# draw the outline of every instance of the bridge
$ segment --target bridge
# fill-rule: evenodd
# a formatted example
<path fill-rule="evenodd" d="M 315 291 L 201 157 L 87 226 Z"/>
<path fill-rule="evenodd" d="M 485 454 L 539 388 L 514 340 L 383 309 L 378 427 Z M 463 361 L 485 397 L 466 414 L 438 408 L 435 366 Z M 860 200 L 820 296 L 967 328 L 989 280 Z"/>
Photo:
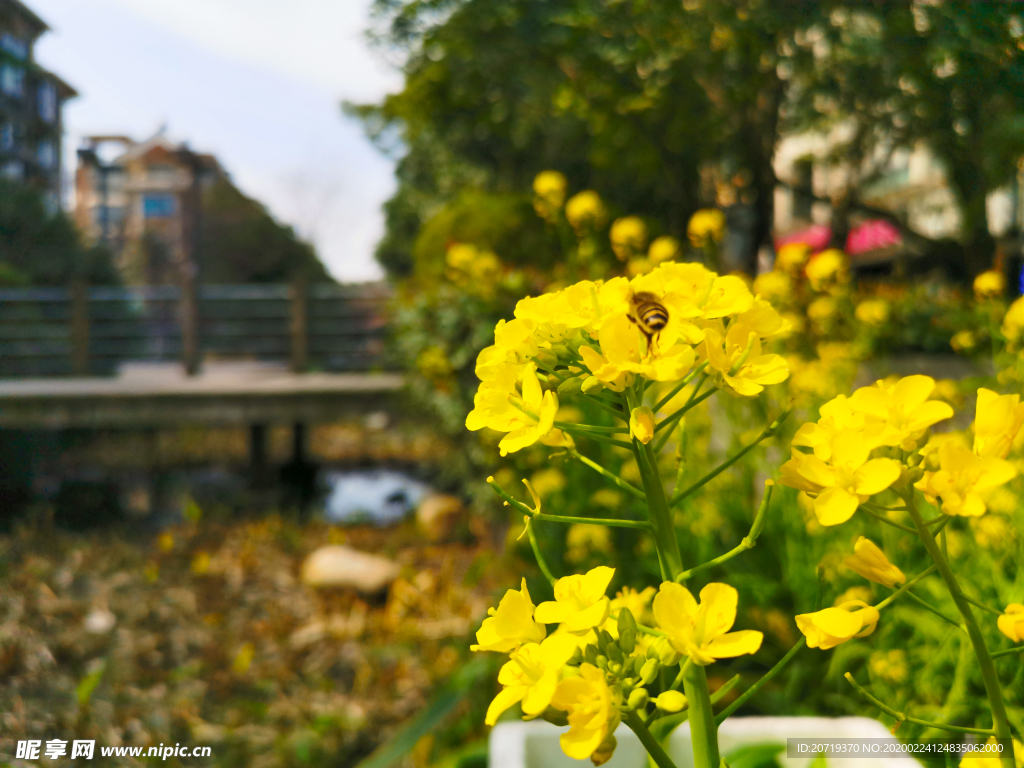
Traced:
<path fill-rule="evenodd" d="M 295 461 L 302 461 L 305 425 L 387 410 L 401 384 L 401 375 L 386 370 L 384 347 L 389 291 L 379 284 L 355 286 L 294 285 L 199 286 L 192 294 L 173 286 L 0 289 L 0 429 L 138 429 L 185 425 L 250 425 L 252 461 L 261 463 L 267 424 L 292 424 L 295 429 Z"/>

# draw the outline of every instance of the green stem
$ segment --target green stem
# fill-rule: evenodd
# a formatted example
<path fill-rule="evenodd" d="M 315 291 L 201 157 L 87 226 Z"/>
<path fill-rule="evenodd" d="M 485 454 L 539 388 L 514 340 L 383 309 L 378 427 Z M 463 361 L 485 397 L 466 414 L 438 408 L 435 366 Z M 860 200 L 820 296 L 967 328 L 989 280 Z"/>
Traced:
<path fill-rule="evenodd" d="M 716 723 L 719 725 L 750 699 L 762 687 L 780 672 L 788 663 L 806 644 L 806 638 L 802 636 L 798 642 L 764 675 L 755 682 L 740 696 L 720 713 L 716 718 Z"/>
<path fill-rule="evenodd" d="M 649 445 L 643 445 L 634 440 L 634 448 L 644 487 L 648 506 L 649 518 L 654 528 L 655 541 L 665 567 L 666 580 L 671 579 L 671 574 L 682 571 L 682 557 L 674 525 L 673 515 L 669 507 L 654 455 Z"/>
<path fill-rule="evenodd" d="M 892 603 L 916 584 L 937 570 L 937 565 L 933 564 L 912 579 L 907 582 L 883 600 L 873 607 L 877 610 L 880 611 Z"/>
<path fill-rule="evenodd" d="M 664 741 L 665 737 L 682 723 L 687 721 L 689 717 L 688 708 L 678 713 L 655 715 L 648 719 L 649 724 L 654 724 L 652 731 L 660 741 Z M 737 674 L 711 694 L 710 700 L 713 705 L 719 702 L 741 682 L 741 676 Z"/>
<path fill-rule="evenodd" d="M 718 746 L 716 721 L 714 717 L 704 667 L 694 663 L 685 673 L 683 684 L 689 707 L 689 716 L 694 763 L 695 768 L 719 768 L 721 761 Z"/>
<path fill-rule="evenodd" d="M 665 396 L 651 408 L 656 413 L 670 401 L 686 386 L 707 367 L 709 361 L 704 361 L 692 371 L 682 380 Z"/>
<path fill-rule="evenodd" d="M 570 524 L 603 525 L 610 527 L 619 527 L 649 531 L 653 530 L 650 522 L 641 520 L 629 520 L 610 518 L 599 518 L 553 515 L 542 513 L 533 516 L 532 520 L 554 522 Z"/>
<path fill-rule="evenodd" d="M 630 443 L 620 440 L 601 434 L 588 431 L 584 429 L 580 429 L 573 426 L 564 426 L 560 428 L 572 434 L 592 440 L 624 448 L 630 448 Z"/>
<path fill-rule="evenodd" d="M 608 433 L 629 434 L 629 429 L 625 427 L 609 427 L 585 424 L 579 424 L 568 422 L 559 421 L 555 420 L 552 424 L 559 429 L 572 430 L 589 431 L 599 433 Z"/>
<path fill-rule="evenodd" d="M 528 521 L 526 527 L 531 546 L 535 556 L 538 565 L 543 574 L 552 586 L 556 584 L 556 579 L 547 564 L 543 556 L 535 533 L 533 528 Z"/>
<path fill-rule="evenodd" d="M 911 591 L 907 591 L 906 595 L 915 601 L 924 608 L 945 621 L 962 631 L 966 631 L 963 625 L 940 611 Z"/>
<path fill-rule="evenodd" d="M 983 729 L 955 726 L 911 717 L 890 707 L 879 700 L 854 680 L 848 671 L 844 676 L 859 694 L 884 712 L 896 718 L 898 722 L 908 722 L 928 727 L 960 733 L 967 733 L 983 735 L 993 735 L 996 731 L 989 729 Z"/>
<path fill-rule="evenodd" d="M 904 499 L 907 506 L 907 511 L 918 530 L 919 537 L 933 560 L 963 620 L 976 655 L 992 713 L 995 736 L 1004 743 L 1011 743 L 1011 733 L 996 669 L 970 605 L 964 595 L 948 562 L 941 552 L 933 534 L 926 525 L 916 506 L 912 489 Z M 1016 768 L 1011 747 L 1010 754 L 1005 753 L 999 758 L 1004 768 Z"/>
<path fill-rule="evenodd" d="M 964 599 L 973 605 L 987 612 L 997 616 L 1002 615 L 1002 612 L 996 609 L 989 607 L 965 594 L 963 594 Z"/>
<path fill-rule="evenodd" d="M 774 486 L 774 481 L 768 479 L 765 484 L 765 490 L 761 504 L 758 509 L 748 535 L 744 537 L 740 544 L 728 552 L 707 562 L 676 575 L 674 581 L 682 583 L 696 574 L 721 564 L 749 549 L 753 548 L 763 528 L 767 511 Z"/>
<path fill-rule="evenodd" d="M 718 390 L 713 388 L 699 396 L 691 399 L 685 406 L 657 424 L 654 429 L 656 433 L 662 429 L 673 424 L 688 411 L 717 392 Z"/>
<path fill-rule="evenodd" d="M 628 422 L 629 415 L 624 415 L 619 409 L 609 405 L 598 398 L 586 394 L 582 394 L 582 397 L 592 404 L 608 412 L 621 420 Z"/>
<path fill-rule="evenodd" d="M 649 730 L 644 722 L 636 711 L 632 711 L 626 714 L 626 723 L 637 736 L 651 757 L 659 768 L 677 768 L 658 741 Z"/>
<path fill-rule="evenodd" d="M 685 662 L 681 665 L 680 670 L 670 687 L 670 690 L 676 690 L 683 684 L 685 676 L 693 662 L 688 656 Z"/>
<path fill-rule="evenodd" d="M 1000 651 L 992 653 L 991 655 L 993 659 L 1007 656 L 1024 652 L 1024 644 L 1018 647 Z"/>
<path fill-rule="evenodd" d="M 769 425 L 765 427 L 757 438 L 689 487 L 675 494 L 670 502 L 670 506 L 674 506 L 722 473 L 766 439 L 774 435 L 780 428 L 782 424 L 792 411 L 788 410 L 783 413 Z"/>
<path fill-rule="evenodd" d="M 637 488 L 610 471 L 593 461 L 587 457 L 580 454 L 574 450 L 570 450 L 569 455 L 594 470 L 619 487 L 641 500 L 646 501 L 646 496 L 643 491 Z"/>
<path fill-rule="evenodd" d="M 906 532 L 913 534 L 917 533 L 916 529 L 900 524 L 888 519 L 885 515 L 880 514 L 872 510 L 868 504 L 861 504 L 860 509 L 870 516 L 871 516 L 883 523 L 900 530 Z"/>

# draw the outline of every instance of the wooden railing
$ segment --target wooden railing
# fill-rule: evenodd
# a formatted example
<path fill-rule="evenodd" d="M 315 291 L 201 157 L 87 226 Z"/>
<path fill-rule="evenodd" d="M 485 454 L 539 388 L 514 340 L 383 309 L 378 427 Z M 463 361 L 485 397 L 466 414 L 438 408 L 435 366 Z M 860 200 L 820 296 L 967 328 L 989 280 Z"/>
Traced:
<path fill-rule="evenodd" d="M 181 361 L 187 369 L 195 370 L 203 360 L 249 360 L 287 363 L 292 371 L 363 371 L 382 367 L 388 288 L 383 285 L 210 285 L 197 287 L 194 300 L 175 286 L 38 288 L 0 289 L 0 378 L 112 375 L 122 363 L 141 361 Z"/>

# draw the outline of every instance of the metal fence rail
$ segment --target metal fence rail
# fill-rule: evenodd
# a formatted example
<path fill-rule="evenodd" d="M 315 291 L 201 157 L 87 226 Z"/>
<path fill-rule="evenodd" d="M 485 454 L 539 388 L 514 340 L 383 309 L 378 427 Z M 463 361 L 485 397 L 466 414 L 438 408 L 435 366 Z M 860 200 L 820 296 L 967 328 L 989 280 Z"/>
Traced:
<path fill-rule="evenodd" d="M 200 360 L 247 360 L 289 363 L 292 370 L 361 371 L 382 367 L 389 289 L 383 284 L 306 286 L 297 285 L 214 285 L 197 287 L 194 301 L 187 301 L 177 286 L 0 289 L 0 378 L 114 374 L 124 362 L 163 362 L 181 360 L 188 349 L 196 349 Z M 183 313 L 193 311 L 196 315 L 191 323 L 182 323 Z M 183 338 L 190 328 L 195 328 L 196 339 Z"/>

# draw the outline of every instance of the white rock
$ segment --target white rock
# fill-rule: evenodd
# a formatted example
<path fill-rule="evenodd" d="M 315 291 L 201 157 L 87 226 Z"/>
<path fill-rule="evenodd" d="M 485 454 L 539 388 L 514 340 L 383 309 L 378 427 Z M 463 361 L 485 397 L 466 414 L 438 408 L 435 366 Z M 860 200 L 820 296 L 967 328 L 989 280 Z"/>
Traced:
<path fill-rule="evenodd" d="M 93 609 L 86 617 L 84 621 L 84 627 L 85 631 L 93 634 L 105 634 L 114 628 L 117 621 L 116 617 L 111 611 L 104 609 Z"/>
<path fill-rule="evenodd" d="M 452 534 L 456 525 L 464 512 L 464 505 L 460 499 L 451 495 L 439 494 L 431 494 L 423 499 L 417 508 L 416 515 L 417 528 L 430 542 L 439 542 L 449 538 Z"/>
<path fill-rule="evenodd" d="M 351 587 L 363 592 L 372 593 L 381 590 L 397 577 L 400 569 L 399 565 L 385 558 L 365 553 L 341 545 L 333 545 L 319 548 L 309 555 L 303 564 L 301 571 L 301 577 L 304 584 L 315 587 Z"/>

